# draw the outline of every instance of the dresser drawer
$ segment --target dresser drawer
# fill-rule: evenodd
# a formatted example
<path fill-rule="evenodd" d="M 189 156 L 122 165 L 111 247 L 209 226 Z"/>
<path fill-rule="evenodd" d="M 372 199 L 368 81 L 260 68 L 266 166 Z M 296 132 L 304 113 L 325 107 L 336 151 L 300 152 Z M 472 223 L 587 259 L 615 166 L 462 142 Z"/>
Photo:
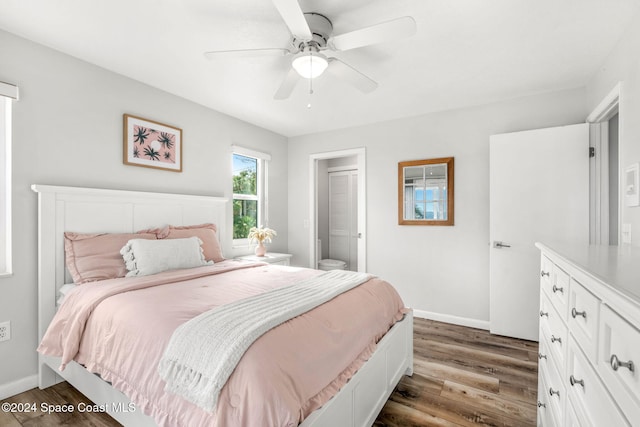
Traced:
<path fill-rule="evenodd" d="M 541 281 L 541 289 L 551 289 L 552 285 L 552 280 L 553 262 L 549 258 L 542 254 L 541 259 L 541 269 L 540 273 Z"/>
<path fill-rule="evenodd" d="M 598 363 L 598 369 L 613 398 L 629 420 L 635 420 L 634 425 L 640 420 L 640 362 L 640 331 L 625 320 L 607 306 L 602 304 L 600 320 Z"/>
<path fill-rule="evenodd" d="M 581 422 L 576 413 L 573 402 L 572 401 L 572 397 L 570 393 L 566 403 L 565 412 L 566 412 L 563 427 L 583 427 Z"/>
<path fill-rule="evenodd" d="M 541 365 L 539 372 L 539 383 L 538 398 L 545 398 L 547 412 L 552 412 L 553 424 L 561 427 L 564 416 L 564 407 L 567 395 L 566 394 L 566 390 L 561 377 L 552 365 L 547 368 Z M 542 387 L 540 387 L 540 382 L 542 382 Z M 550 418 L 548 414 L 546 418 Z"/>
<path fill-rule="evenodd" d="M 542 368 L 541 368 L 539 377 L 538 388 L 537 413 L 537 427 L 555 427 L 559 424 L 554 421 L 553 410 L 551 406 L 550 397 L 548 393 L 548 387 L 545 378 L 542 374 Z"/>
<path fill-rule="evenodd" d="M 567 312 L 570 278 L 569 274 L 554 264 L 552 274 L 552 281 L 551 286 L 548 291 L 551 301 L 563 318 L 566 319 Z"/>
<path fill-rule="evenodd" d="M 570 278 L 569 274 L 546 257 L 543 255 L 541 262 L 541 287 L 547 294 L 554 305 L 561 315 L 566 316 L 567 311 L 568 295 Z"/>
<path fill-rule="evenodd" d="M 567 337 L 567 328 L 561 317 L 550 302 L 547 296 L 541 293 L 540 312 L 540 342 L 551 356 L 559 371 L 563 372 L 565 360 Z"/>
<path fill-rule="evenodd" d="M 551 366 L 550 364 L 554 363 L 551 355 L 548 348 L 548 341 L 542 332 L 539 337 L 538 352 L 538 368 L 540 369 Z"/>
<path fill-rule="evenodd" d="M 604 426 L 628 426 L 629 424 L 618 408 L 573 338 L 570 338 L 567 361 L 567 372 L 565 380 L 565 386 L 575 409 L 581 425 L 597 427 Z"/>
<path fill-rule="evenodd" d="M 570 331 L 576 339 L 578 343 L 589 359 L 595 365 L 597 362 L 597 342 L 599 311 L 600 300 L 572 278 L 569 291 L 569 314 L 567 322 Z"/>

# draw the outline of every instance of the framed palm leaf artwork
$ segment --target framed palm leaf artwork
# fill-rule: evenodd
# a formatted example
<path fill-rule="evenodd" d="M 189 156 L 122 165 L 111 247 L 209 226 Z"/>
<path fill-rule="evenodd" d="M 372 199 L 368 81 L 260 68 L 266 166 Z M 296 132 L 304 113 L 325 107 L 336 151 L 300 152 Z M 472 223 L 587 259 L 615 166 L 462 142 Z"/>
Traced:
<path fill-rule="evenodd" d="M 178 172 L 182 172 L 182 129 L 127 114 L 123 115 L 124 123 L 123 129 L 124 137 L 124 151 L 123 160 L 124 164 L 161 169 Z"/>

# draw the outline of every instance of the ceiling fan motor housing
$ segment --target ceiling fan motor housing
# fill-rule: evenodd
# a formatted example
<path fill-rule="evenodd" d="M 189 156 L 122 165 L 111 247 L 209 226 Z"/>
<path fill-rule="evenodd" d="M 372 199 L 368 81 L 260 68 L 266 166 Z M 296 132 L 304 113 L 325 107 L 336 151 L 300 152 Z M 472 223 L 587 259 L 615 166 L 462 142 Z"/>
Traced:
<path fill-rule="evenodd" d="M 300 40 L 294 37 L 293 42 L 294 47 L 300 51 L 304 51 L 306 47 L 316 48 L 316 50 L 325 49 L 333 30 L 333 26 L 330 20 L 323 15 L 313 12 L 303 13 L 312 34 L 312 40 L 308 41 Z"/>

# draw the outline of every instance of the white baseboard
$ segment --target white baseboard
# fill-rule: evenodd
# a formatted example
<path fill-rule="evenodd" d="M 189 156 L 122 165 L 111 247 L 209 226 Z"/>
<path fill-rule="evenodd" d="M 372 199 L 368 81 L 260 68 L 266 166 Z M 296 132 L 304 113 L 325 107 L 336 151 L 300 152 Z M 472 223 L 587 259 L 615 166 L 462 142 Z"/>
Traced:
<path fill-rule="evenodd" d="M 19 394 L 23 392 L 34 388 L 38 386 L 38 375 L 33 375 L 8 383 L 0 384 L 0 400 Z"/>
<path fill-rule="evenodd" d="M 474 319 L 455 316 L 451 315 L 432 312 L 427 311 L 423 310 L 414 309 L 414 317 L 438 321 L 462 326 L 471 327 L 485 330 L 489 330 L 490 326 L 489 321 L 485 321 Z"/>

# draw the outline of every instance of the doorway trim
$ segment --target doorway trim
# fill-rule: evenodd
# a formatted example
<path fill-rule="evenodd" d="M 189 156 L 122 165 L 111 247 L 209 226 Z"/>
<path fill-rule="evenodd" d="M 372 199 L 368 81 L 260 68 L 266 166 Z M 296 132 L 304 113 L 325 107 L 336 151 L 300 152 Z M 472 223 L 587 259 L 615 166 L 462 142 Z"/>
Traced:
<path fill-rule="evenodd" d="M 621 81 L 613 88 L 587 117 L 586 122 L 590 124 L 590 148 L 595 149 L 595 157 L 590 157 L 590 237 L 589 241 L 593 244 L 603 244 L 608 245 L 610 241 L 609 226 L 611 219 L 609 215 L 609 126 L 608 122 L 615 114 L 619 115 L 618 127 L 619 129 L 618 138 L 621 139 L 622 117 L 620 113 Z M 621 210 L 618 209 L 617 225 L 621 224 Z M 618 225 L 618 242 L 621 242 L 621 231 Z M 620 174 L 618 174 L 618 189 L 620 189 L 619 180 Z M 617 165 L 620 171 L 619 160 Z"/>
<path fill-rule="evenodd" d="M 309 235 L 309 265 L 313 268 L 318 268 L 317 261 L 318 215 L 317 216 L 318 194 L 318 186 L 317 179 L 318 161 L 329 159 L 356 156 L 357 161 L 358 181 L 358 196 L 357 200 L 358 206 L 358 260 L 357 271 L 362 272 L 366 272 L 366 229 L 366 151 L 365 147 L 317 153 L 311 154 L 309 158 L 309 169 L 310 173 L 309 180 L 310 184 L 309 193 L 309 216 L 310 220 Z"/>

